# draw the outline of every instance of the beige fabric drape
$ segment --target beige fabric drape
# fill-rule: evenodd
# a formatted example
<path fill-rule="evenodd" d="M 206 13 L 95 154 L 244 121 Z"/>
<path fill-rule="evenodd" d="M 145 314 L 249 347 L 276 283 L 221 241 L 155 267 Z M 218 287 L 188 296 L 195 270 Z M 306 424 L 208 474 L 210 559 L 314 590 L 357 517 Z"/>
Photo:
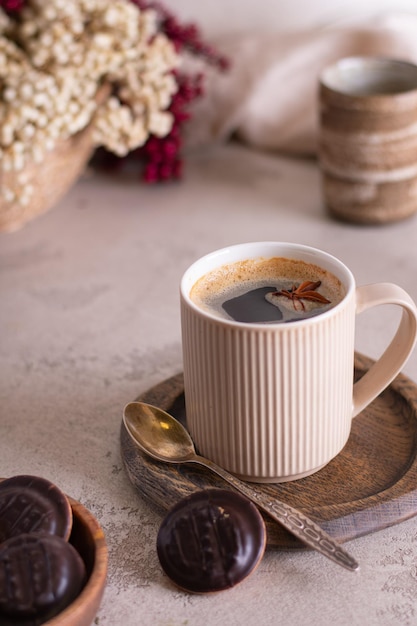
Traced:
<path fill-rule="evenodd" d="M 206 95 L 194 105 L 193 116 L 186 129 L 186 140 L 188 147 L 226 140 L 234 134 L 249 145 L 259 148 L 300 155 L 315 154 L 317 130 L 317 86 L 320 73 L 325 66 L 342 57 L 356 55 L 385 56 L 417 62 L 417 15 L 401 14 L 375 18 L 372 24 L 352 27 L 337 26 L 296 33 L 252 34 L 224 37 L 216 42 L 217 47 L 231 59 L 232 67 L 227 73 L 221 74 L 204 66 L 206 77 Z"/>

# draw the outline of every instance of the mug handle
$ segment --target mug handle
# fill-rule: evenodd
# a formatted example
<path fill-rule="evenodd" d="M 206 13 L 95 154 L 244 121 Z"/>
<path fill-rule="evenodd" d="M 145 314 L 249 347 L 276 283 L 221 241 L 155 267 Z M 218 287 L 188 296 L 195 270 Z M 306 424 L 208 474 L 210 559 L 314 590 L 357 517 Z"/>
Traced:
<path fill-rule="evenodd" d="M 378 283 L 356 287 L 356 314 L 360 313 L 372 307 L 384 304 L 394 304 L 402 307 L 402 316 L 396 334 L 382 355 L 353 387 L 353 418 L 357 415 L 388 386 L 399 372 L 407 360 L 416 342 L 417 330 L 417 308 L 410 296 L 399 286 L 389 283 Z"/>

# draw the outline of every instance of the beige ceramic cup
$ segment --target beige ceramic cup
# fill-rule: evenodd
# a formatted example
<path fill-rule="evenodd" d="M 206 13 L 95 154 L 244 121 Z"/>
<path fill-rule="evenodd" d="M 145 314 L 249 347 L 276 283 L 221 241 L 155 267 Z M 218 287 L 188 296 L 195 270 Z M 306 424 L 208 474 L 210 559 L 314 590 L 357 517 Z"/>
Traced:
<path fill-rule="evenodd" d="M 367 57 L 353 57 L 340 60 L 322 72 L 319 88 L 320 122 L 319 137 L 319 159 L 321 167 L 324 201 L 330 214 L 347 221 L 372 224 L 389 222 L 411 216 L 417 209 L 417 66 L 411 63 L 391 59 Z"/>
<path fill-rule="evenodd" d="M 324 466 L 342 450 L 349 436 L 352 419 L 392 381 L 408 358 L 416 339 L 417 309 L 409 295 L 401 287 L 388 283 L 373 284 L 357 288 L 351 271 L 338 259 L 322 251 L 301 245 L 287 243 L 263 242 L 235 245 L 212 253 L 196 261 L 184 274 L 180 288 L 185 392 L 187 424 L 199 452 L 245 480 L 259 482 L 282 482 L 297 479 L 312 474 Z M 317 265 L 335 275 L 344 285 L 346 294 L 339 304 L 315 317 L 287 323 L 243 323 L 219 317 L 200 308 L 190 297 L 190 291 L 199 278 L 214 269 L 241 260 L 274 257 L 296 258 Z M 370 307 L 388 303 L 402 306 L 402 317 L 395 336 L 382 356 L 360 381 L 353 384 L 355 316 Z"/>

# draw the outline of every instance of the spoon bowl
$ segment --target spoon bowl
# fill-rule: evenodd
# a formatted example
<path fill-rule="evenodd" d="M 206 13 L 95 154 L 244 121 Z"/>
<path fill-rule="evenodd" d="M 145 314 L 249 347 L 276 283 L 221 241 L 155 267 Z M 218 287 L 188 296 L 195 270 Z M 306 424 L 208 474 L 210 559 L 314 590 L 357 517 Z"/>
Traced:
<path fill-rule="evenodd" d="M 174 418 L 162 410 L 144 403 L 132 402 L 124 408 L 123 420 L 127 430 L 141 450 L 156 460 L 171 463 L 181 463 L 191 461 L 195 455 L 195 450 L 193 442 L 187 430 Z"/>
<path fill-rule="evenodd" d="M 123 414 L 123 422 L 127 432 L 136 445 L 146 454 L 157 461 L 171 463 L 192 463 L 202 465 L 217 474 L 288 530 L 304 543 L 338 564 L 352 571 L 358 570 L 359 566 L 354 558 L 329 535 L 303 513 L 288 504 L 275 499 L 273 501 L 261 492 L 257 491 L 255 487 L 240 480 L 210 460 L 197 454 L 192 439 L 184 426 L 168 413 L 157 407 L 141 402 L 132 402 L 126 405 Z"/>

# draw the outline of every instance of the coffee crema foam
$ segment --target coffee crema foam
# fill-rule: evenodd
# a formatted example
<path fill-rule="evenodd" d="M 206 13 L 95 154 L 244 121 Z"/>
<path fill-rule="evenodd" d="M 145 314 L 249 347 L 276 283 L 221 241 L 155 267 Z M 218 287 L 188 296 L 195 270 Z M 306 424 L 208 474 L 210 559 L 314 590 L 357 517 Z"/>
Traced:
<path fill-rule="evenodd" d="M 209 272 L 200 278 L 193 286 L 190 293 L 191 300 L 202 309 L 224 319 L 253 323 L 280 323 L 299 320 L 319 314 L 333 307 L 342 300 L 346 292 L 345 287 L 335 275 L 317 265 L 300 260 L 281 257 L 250 259 L 224 265 Z M 305 281 L 321 282 L 315 291 L 330 302 L 325 304 L 314 300 L 294 298 L 274 293 L 286 289 L 290 294 Z"/>

